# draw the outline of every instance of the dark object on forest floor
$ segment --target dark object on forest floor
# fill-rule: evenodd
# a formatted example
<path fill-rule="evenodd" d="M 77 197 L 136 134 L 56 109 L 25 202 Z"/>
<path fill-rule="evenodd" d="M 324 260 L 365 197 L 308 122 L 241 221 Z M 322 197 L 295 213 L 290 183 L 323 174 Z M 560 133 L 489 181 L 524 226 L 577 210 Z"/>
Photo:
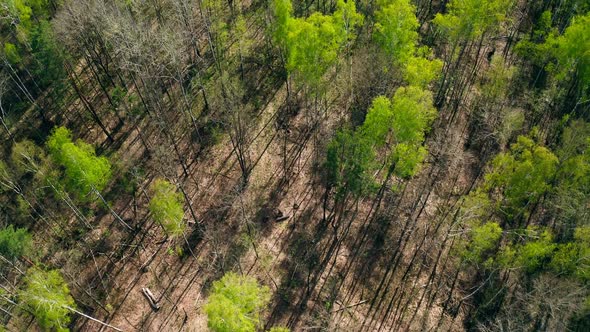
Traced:
<path fill-rule="evenodd" d="M 274 212 L 275 221 L 278 222 L 283 221 L 291 217 L 289 216 L 291 215 L 284 215 L 282 211 L 280 209 L 276 209 Z"/>
<path fill-rule="evenodd" d="M 147 288 L 142 288 L 141 290 L 144 295 L 148 301 L 150 305 L 154 311 L 158 311 L 160 308 L 156 301 L 154 296 L 151 291 Z"/>

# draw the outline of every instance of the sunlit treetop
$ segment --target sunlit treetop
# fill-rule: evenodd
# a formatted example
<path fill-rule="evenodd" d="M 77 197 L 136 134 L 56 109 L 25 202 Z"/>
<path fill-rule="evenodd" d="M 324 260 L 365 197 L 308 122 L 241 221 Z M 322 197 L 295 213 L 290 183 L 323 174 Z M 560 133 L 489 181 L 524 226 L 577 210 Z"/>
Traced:
<path fill-rule="evenodd" d="M 429 59 L 425 56 L 411 56 L 407 61 L 403 70 L 403 79 L 410 85 L 425 88 L 440 75 L 444 63 L 438 59 Z"/>
<path fill-rule="evenodd" d="M 375 12 L 375 28 L 374 37 L 376 41 L 387 54 L 392 57 L 394 62 L 402 64 L 406 63 L 410 57 L 414 55 L 419 36 L 417 30 L 419 23 L 415 14 L 416 8 L 411 4 L 409 0 L 382 0 L 378 2 L 380 9 Z"/>
<path fill-rule="evenodd" d="M 372 100 L 371 106 L 368 111 L 363 124 L 360 128 L 360 130 L 363 136 L 371 140 L 376 147 L 383 146 L 386 142 L 388 134 L 390 133 L 393 119 L 393 112 L 391 100 L 384 96 L 379 96 Z"/>
<path fill-rule="evenodd" d="M 393 114 L 393 131 L 396 141 L 402 143 L 422 143 L 426 134 L 430 129 L 432 123 L 436 117 L 437 112 L 433 105 L 433 99 L 430 91 L 414 86 L 400 87 L 395 93 L 392 100 Z"/>
<path fill-rule="evenodd" d="M 493 169 L 490 173 L 486 175 L 484 187 L 488 190 L 495 188 L 502 188 L 504 197 L 507 207 L 514 209 L 519 209 L 525 206 L 527 201 L 533 201 L 541 196 L 551 188 L 551 183 L 557 171 L 558 161 L 557 157 L 548 149 L 535 143 L 533 139 L 523 136 L 519 136 L 516 143 L 511 146 L 510 151 L 499 154 L 492 162 Z"/>
<path fill-rule="evenodd" d="M 288 34 L 289 24 L 292 17 L 293 10 L 291 0 L 273 0 L 271 4 L 274 18 L 275 22 L 272 26 L 273 37 L 275 41 L 279 42 L 283 47 L 286 42 Z"/>
<path fill-rule="evenodd" d="M 389 143 L 391 151 L 391 162 L 395 164 L 395 174 L 403 178 L 409 178 L 416 174 L 427 154 L 427 150 L 423 145 L 426 133 L 430 130 L 432 123 L 436 117 L 436 110 L 433 105 L 432 93 L 418 86 L 400 87 L 391 99 L 381 96 L 374 99 L 368 111 L 363 124 L 358 131 L 357 140 L 363 140 L 369 145 L 375 148 L 380 148 Z"/>
<path fill-rule="evenodd" d="M 152 197 L 149 203 L 149 209 L 156 221 L 161 224 L 167 233 L 172 236 L 177 236 L 181 234 L 186 227 L 186 223 L 183 220 L 184 213 L 183 204 L 183 198 L 182 194 L 176 191 L 176 187 L 168 181 L 161 179 L 156 179 L 152 185 L 151 184 Z"/>
<path fill-rule="evenodd" d="M 270 292 L 267 286 L 260 286 L 254 277 L 247 276 L 240 276 L 232 272 L 228 272 L 221 279 L 214 282 L 210 295 L 207 302 L 204 307 L 208 320 L 208 327 L 215 332 L 252 332 L 256 331 L 260 324 L 260 313 L 266 306 L 270 299 Z"/>
<path fill-rule="evenodd" d="M 66 188 L 70 190 L 80 198 L 83 198 L 93 191 L 100 191 L 105 188 L 111 176 L 111 165 L 107 158 L 103 157 L 97 157 L 92 146 L 80 140 L 75 143 L 72 140 L 71 132 L 66 127 L 55 127 L 47 141 L 47 145 L 49 153 L 55 162 L 64 168 L 65 179 Z"/>
<path fill-rule="evenodd" d="M 324 74 L 336 61 L 341 50 L 354 35 L 354 29 L 362 23 L 363 16 L 357 13 L 354 1 L 345 2 L 341 0 L 337 2 L 336 10 L 331 16 L 316 12 L 306 18 L 296 18 L 291 16 L 292 8 L 289 0 L 274 0 L 272 5 L 275 19 L 273 34 L 275 41 L 285 48 L 287 53 L 286 68 L 291 73 L 295 73 L 307 84 L 314 88 L 318 87 Z"/>
<path fill-rule="evenodd" d="M 482 262 L 486 257 L 485 253 L 492 251 L 498 244 L 502 236 L 502 229 L 497 222 L 488 222 L 481 225 L 475 225 L 470 229 L 468 242 L 462 253 L 463 258 L 468 262 L 477 264 Z"/>
<path fill-rule="evenodd" d="M 70 331 L 67 327 L 70 321 L 70 308 L 75 308 L 75 303 L 63 278 L 58 270 L 45 271 L 37 267 L 33 267 L 27 271 L 25 279 L 26 283 L 26 287 L 19 292 L 19 299 L 35 317 L 39 325 L 45 330 Z"/>
<path fill-rule="evenodd" d="M 558 78 L 564 78 L 572 75 L 578 79 L 583 90 L 588 90 L 590 87 L 590 12 L 585 15 L 574 17 L 570 25 L 560 37 L 550 36 L 546 42 L 551 46 L 551 50 L 557 61 L 557 68 L 555 68 L 558 74 Z"/>
<path fill-rule="evenodd" d="M 507 15 L 511 10 L 515 2 L 514 0 L 451 0 L 447 6 L 447 14 L 438 13 L 432 22 L 440 28 L 451 40 L 468 39 L 472 39 L 480 37 L 485 33 L 494 29 L 498 29 L 499 25 L 507 19 Z"/>

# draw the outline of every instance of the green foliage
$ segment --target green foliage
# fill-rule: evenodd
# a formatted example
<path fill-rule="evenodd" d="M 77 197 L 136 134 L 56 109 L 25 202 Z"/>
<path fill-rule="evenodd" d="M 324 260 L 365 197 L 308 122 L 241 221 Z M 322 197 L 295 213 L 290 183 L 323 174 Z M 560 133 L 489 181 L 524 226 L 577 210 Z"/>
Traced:
<path fill-rule="evenodd" d="M 363 24 L 364 16 L 357 12 L 356 5 L 354 0 L 337 0 L 336 5 L 336 10 L 332 15 L 338 34 L 338 39 L 340 42 L 340 46 L 345 46 L 343 45 L 356 37 L 355 29 Z"/>
<path fill-rule="evenodd" d="M 507 16 L 514 4 L 514 0 L 451 0 L 447 5 L 447 14 L 437 13 L 432 22 L 440 28 L 451 40 L 469 39 L 474 39 L 491 30 L 496 29 L 506 20 Z"/>
<path fill-rule="evenodd" d="M 494 249 L 498 244 L 502 236 L 502 229 L 497 222 L 487 222 L 480 226 L 474 227 L 471 231 L 470 242 L 466 249 L 462 255 L 465 260 L 476 264 L 484 261 L 486 253 Z"/>
<path fill-rule="evenodd" d="M 398 88 L 391 101 L 382 95 L 374 99 L 363 124 L 358 132 L 356 141 L 365 145 L 379 148 L 385 145 L 390 134 L 393 141 L 391 158 L 391 162 L 395 164 L 395 174 L 403 178 L 410 178 L 416 174 L 422 162 L 427 155 L 427 150 L 422 144 L 429 129 L 436 116 L 436 110 L 433 106 L 432 96 L 429 91 L 415 86 Z M 372 158 L 369 154 L 366 158 Z"/>
<path fill-rule="evenodd" d="M 581 87 L 587 89 L 590 85 L 590 12 L 583 16 L 578 16 L 573 19 L 571 25 L 565 30 L 564 34 L 558 37 L 550 37 L 546 42 L 551 46 L 554 57 L 557 59 L 557 78 L 562 79 L 572 75 L 579 80 Z"/>
<path fill-rule="evenodd" d="M 579 247 L 575 243 L 569 242 L 570 243 L 561 244 L 557 245 L 556 251 L 551 259 L 550 266 L 554 271 L 560 274 L 572 274 L 576 271 L 580 254 Z"/>
<path fill-rule="evenodd" d="M 101 191 L 107 184 L 111 176 L 111 165 L 107 158 L 103 157 L 97 157 L 92 146 L 84 142 L 79 140 L 75 143 L 72 143 L 71 132 L 64 127 L 55 127 L 48 139 L 47 144 L 50 154 L 56 163 L 65 168 L 65 180 L 66 188 L 70 190 L 80 199 L 84 199 L 85 196 L 94 191 Z"/>
<path fill-rule="evenodd" d="M 17 48 L 16 45 L 15 45 L 11 43 L 8 42 L 4 43 L 4 54 L 7 60 L 13 65 L 17 65 L 17 64 L 21 63 L 22 59 L 21 58 Z"/>
<path fill-rule="evenodd" d="M 432 123 L 436 117 L 436 110 L 433 105 L 433 101 L 431 92 L 416 86 L 400 87 L 395 93 L 392 101 L 393 113 L 393 131 L 396 142 L 416 144 L 423 142 L 426 134 L 429 130 Z"/>
<path fill-rule="evenodd" d="M 289 30 L 289 24 L 292 19 L 292 14 L 293 10 L 291 0 L 273 0 L 271 5 L 272 7 L 273 16 L 275 21 L 272 27 L 272 35 L 275 41 L 277 41 L 283 47 L 287 46 L 284 44 L 287 42 Z"/>
<path fill-rule="evenodd" d="M 432 56 L 428 47 L 417 48 L 419 36 L 418 31 L 419 23 L 415 13 L 417 8 L 407 0 L 379 0 L 380 9 L 376 11 L 375 16 L 376 21 L 375 25 L 374 38 L 377 43 L 393 61 L 397 65 L 401 68 L 404 80 L 412 86 L 425 87 L 439 75 L 443 65 L 442 61 L 437 59 L 429 60 Z"/>
<path fill-rule="evenodd" d="M 561 162 L 557 175 L 558 182 L 555 186 L 554 193 L 551 199 L 552 206 L 557 214 L 559 220 L 563 222 L 567 225 L 581 225 L 586 222 L 590 216 L 590 211 L 588 208 L 588 197 L 590 197 L 590 142 L 588 138 L 590 135 L 590 125 L 583 121 L 578 120 L 572 122 L 569 126 L 564 129 L 560 146 L 557 152 Z"/>
<path fill-rule="evenodd" d="M 70 321 L 70 308 L 75 308 L 75 302 L 71 296 L 67 285 L 58 270 L 45 271 L 37 267 L 33 267 L 27 271 L 25 288 L 19 292 L 19 299 L 33 314 L 42 328 L 46 330 L 69 331 L 67 327 Z"/>
<path fill-rule="evenodd" d="M 409 57 L 403 71 L 403 79 L 411 86 L 415 86 L 425 88 L 434 80 L 439 77 L 440 74 L 443 67 L 443 62 L 438 59 L 429 60 L 425 55 L 423 56 L 415 56 Z"/>
<path fill-rule="evenodd" d="M 355 35 L 351 32 L 362 23 L 363 16 L 356 12 L 356 7 L 354 1 L 348 1 L 338 0 L 336 11 L 331 15 L 324 15 L 317 12 L 306 18 L 291 18 L 291 5 L 281 0 L 277 0 L 273 2 L 276 25 L 273 35 L 278 43 L 285 46 L 287 51 L 287 70 L 291 73 L 297 73 L 302 80 L 314 88 L 318 87 L 323 76 L 330 67 L 336 62 L 340 49 Z"/>
<path fill-rule="evenodd" d="M 579 89 L 583 94 L 587 92 L 590 84 L 590 13 L 574 17 L 571 23 L 562 35 L 558 35 L 557 30 L 551 30 L 551 13 L 547 11 L 542 14 L 530 38 L 526 38 L 517 44 L 516 48 L 516 52 L 529 60 L 534 64 L 540 67 L 545 66 L 548 71 L 555 74 L 555 78 L 559 81 L 568 80 L 572 78 L 578 82 Z"/>
<path fill-rule="evenodd" d="M 32 247 L 32 240 L 31 236 L 26 229 L 22 228 L 14 228 L 13 225 L 10 225 L 0 231 L 0 252 L 5 258 L 10 259 L 15 259 L 20 257 L 24 255 L 28 255 Z"/>
<path fill-rule="evenodd" d="M 487 193 L 480 190 L 473 191 L 466 197 L 464 199 L 461 206 L 461 219 L 468 223 L 480 224 L 481 220 L 487 218 L 492 214 L 493 208 L 493 204 Z"/>
<path fill-rule="evenodd" d="M 183 207 L 183 197 L 181 193 L 176 192 L 176 187 L 167 181 L 162 179 L 156 179 L 151 186 L 151 190 L 153 193 L 152 197 L 149 203 L 149 209 L 156 221 L 161 224 L 167 233 L 172 236 L 177 236 L 181 234 L 187 226 L 183 221 L 184 212 Z"/>
<path fill-rule="evenodd" d="M 372 188 L 374 183 L 371 175 L 370 170 L 374 169 L 374 153 L 372 149 L 372 142 L 360 135 L 349 130 L 343 130 L 338 132 L 328 146 L 326 166 L 327 172 L 328 185 L 336 188 L 337 197 L 341 198 L 347 193 L 352 193 L 355 195 L 362 195 Z"/>
<path fill-rule="evenodd" d="M 419 36 L 417 30 L 419 23 L 415 15 L 416 9 L 409 0 L 379 0 L 380 9 L 375 12 L 375 28 L 374 37 L 376 41 L 387 54 L 393 58 L 395 62 L 405 64 L 414 55 Z"/>
<path fill-rule="evenodd" d="M 579 278 L 586 281 L 590 280 L 590 226 L 582 226 L 577 228 L 576 229 L 574 235 L 574 242 L 576 247 L 578 251 L 578 256 L 576 260 L 572 259 L 571 265 L 575 264 L 576 266 L 575 275 Z"/>
<path fill-rule="evenodd" d="M 538 236 L 536 240 L 527 242 L 523 245 L 517 246 L 514 264 L 519 267 L 523 267 L 527 273 L 532 273 L 540 269 L 545 267 L 545 266 L 549 261 L 556 247 L 556 246 L 553 242 L 553 235 L 547 230 L 543 230 Z"/>
<path fill-rule="evenodd" d="M 490 173 L 486 175 L 484 187 L 488 190 L 495 188 L 502 188 L 506 207 L 512 210 L 512 212 L 519 211 L 526 207 L 526 202 L 533 202 L 538 199 L 551 188 L 551 182 L 556 174 L 558 159 L 550 150 L 535 143 L 531 138 L 523 136 L 519 136 L 516 143 L 511 146 L 510 152 L 502 153 L 495 157 L 492 163 L 493 169 Z"/>
<path fill-rule="evenodd" d="M 377 96 L 372 102 L 372 104 L 368 111 L 363 124 L 360 129 L 361 135 L 371 141 L 375 146 L 380 147 L 384 145 L 391 129 L 391 125 L 393 120 L 393 112 L 391 100 L 384 96 Z"/>
<path fill-rule="evenodd" d="M 3 0 L 0 9 L 0 17 L 3 18 L 0 22 L 0 27 L 8 29 L 15 29 L 15 35 L 17 39 L 21 44 L 26 45 L 28 41 L 30 32 L 37 20 L 46 19 L 48 15 L 48 10 L 49 4 L 47 0 Z M 5 21 L 7 24 L 2 25 Z"/>
<path fill-rule="evenodd" d="M 481 86 L 482 95 L 487 100 L 494 102 L 502 102 L 508 93 L 509 87 L 516 70 L 514 66 L 507 66 L 501 56 L 493 56 L 490 67 L 486 73 L 486 77 Z"/>
<path fill-rule="evenodd" d="M 31 32 L 31 43 L 32 53 L 37 61 L 34 72 L 39 79 L 39 83 L 41 87 L 47 87 L 51 85 L 54 95 L 61 93 L 65 86 L 64 82 L 67 75 L 65 68 L 65 57 L 62 48 L 57 41 L 53 32 L 51 25 L 48 21 L 40 21 Z"/>
<path fill-rule="evenodd" d="M 407 179 L 413 177 L 420 169 L 422 163 L 427 155 L 427 150 L 424 146 L 416 144 L 411 144 L 401 143 L 396 145 L 393 152 L 393 161 L 395 164 L 395 174 L 402 178 Z"/>
<path fill-rule="evenodd" d="M 220 280 L 214 282 L 211 294 L 204 308 L 208 318 L 208 325 L 210 329 L 216 332 L 254 332 L 260 326 L 260 313 L 268 303 L 270 299 L 270 292 L 268 287 L 259 285 L 254 277 L 244 276 L 240 276 L 234 273 L 230 272 L 224 275 Z"/>
<path fill-rule="evenodd" d="M 537 22 L 533 31 L 532 36 L 527 36 L 515 46 L 515 52 L 521 56 L 531 61 L 535 64 L 541 66 L 545 64 L 550 54 L 547 44 L 544 43 L 546 39 L 551 33 L 551 22 L 552 20 L 550 11 L 545 11 Z"/>
<path fill-rule="evenodd" d="M 590 280 L 590 227 L 586 226 L 582 226 L 575 229 L 574 237 L 573 241 L 557 245 L 555 253 L 551 259 L 550 266 L 553 271 L 559 274 L 568 275 L 572 275 L 586 281 Z"/>
<path fill-rule="evenodd" d="M 319 13 L 315 13 L 307 19 L 294 19 L 290 25 L 290 29 L 288 37 L 288 54 L 287 69 L 291 72 L 295 71 L 300 75 L 304 81 L 316 86 L 328 68 L 334 63 L 337 58 L 339 45 L 336 39 L 336 30 L 331 16 L 326 16 Z"/>
<path fill-rule="evenodd" d="M 290 332 L 290 329 L 286 327 L 275 327 L 277 326 L 273 327 L 269 330 L 267 331 L 270 332 Z"/>

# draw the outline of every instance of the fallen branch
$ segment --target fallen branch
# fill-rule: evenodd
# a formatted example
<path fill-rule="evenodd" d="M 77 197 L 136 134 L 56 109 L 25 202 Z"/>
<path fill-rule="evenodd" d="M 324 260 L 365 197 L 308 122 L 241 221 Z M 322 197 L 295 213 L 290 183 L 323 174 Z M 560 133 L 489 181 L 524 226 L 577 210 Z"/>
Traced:
<path fill-rule="evenodd" d="M 369 301 L 367 300 L 363 300 L 361 301 L 347 306 L 333 311 L 332 313 L 336 313 L 344 310 L 349 309 L 354 307 L 365 303 Z"/>

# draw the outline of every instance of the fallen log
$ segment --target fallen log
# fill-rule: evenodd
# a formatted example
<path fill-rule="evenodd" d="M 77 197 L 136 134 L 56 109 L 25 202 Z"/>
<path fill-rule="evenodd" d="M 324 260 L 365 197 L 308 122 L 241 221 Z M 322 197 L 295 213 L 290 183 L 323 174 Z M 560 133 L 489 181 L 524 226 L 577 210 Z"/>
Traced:
<path fill-rule="evenodd" d="M 154 296 L 151 291 L 147 288 L 142 288 L 141 290 L 144 295 L 148 301 L 150 305 L 154 311 L 158 311 L 160 308 Z"/>
<path fill-rule="evenodd" d="M 278 222 L 286 220 L 290 218 L 290 215 L 285 215 L 287 216 L 281 216 L 276 218 L 275 221 Z"/>

